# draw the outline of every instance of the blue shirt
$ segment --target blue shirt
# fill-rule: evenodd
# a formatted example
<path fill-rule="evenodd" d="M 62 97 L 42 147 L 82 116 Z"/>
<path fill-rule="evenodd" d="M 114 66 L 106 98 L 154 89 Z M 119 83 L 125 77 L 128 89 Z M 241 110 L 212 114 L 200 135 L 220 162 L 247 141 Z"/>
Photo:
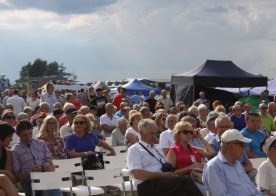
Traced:
<path fill-rule="evenodd" d="M 74 148 L 76 152 L 89 152 L 87 151 L 95 152 L 95 148 L 98 143 L 99 143 L 99 139 L 95 134 L 91 133 L 86 133 L 83 137 L 79 137 L 74 134 L 68 135 L 66 139 L 66 150 L 67 152 L 73 150 Z"/>
<path fill-rule="evenodd" d="M 236 115 L 232 115 L 230 118 L 231 120 L 234 124 L 234 128 L 240 131 L 244 128 L 246 127 L 246 122 L 244 113 L 243 115 L 242 113 L 240 118 L 236 118 L 238 117 Z"/>
<path fill-rule="evenodd" d="M 138 104 L 139 105 L 140 104 L 142 99 L 141 96 L 137 95 L 133 95 L 131 98 L 132 103 L 134 104 Z"/>
<path fill-rule="evenodd" d="M 116 112 L 115 115 L 116 116 L 120 117 L 120 118 L 124 116 L 124 114 L 122 110 L 120 110 Z"/>
<path fill-rule="evenodd" d="M 249 129 L 245 128 L 241 131 L 241 134 L 245 137 L 252 139 L 251 143 L 245 144 L 245 146 L 250 148 L 251 153 L 258 155 L 262 157 L 266 157 L 268 155 L 262 151 L 261 150 L 260 146 L 261 142 L 266 138 L 265 133 L 258 130 L 256 131 L 250 131 Z"/>
<path fill-rule="evenodd" d="M 217 156 L 208 162 L 205 166 L 203 172 L 203 182 L 205 187 L 207 191 L 209 191 L 211 195 L 220 196 L 235 196 L 239 195 L 244 196 L 259 196 L 261 195 L 246 173 L 244 169 L 239 161 L 237 161 L 233 164 L 229 163 L 223 155 L 219 152 Z"/>

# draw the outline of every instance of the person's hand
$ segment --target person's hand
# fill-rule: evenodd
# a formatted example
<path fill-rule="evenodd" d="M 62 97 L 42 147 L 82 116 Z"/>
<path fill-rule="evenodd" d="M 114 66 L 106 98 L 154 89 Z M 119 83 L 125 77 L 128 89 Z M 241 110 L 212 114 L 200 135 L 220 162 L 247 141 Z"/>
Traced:
<path fill-rule="evenodd" d="M 193 169 L 197 168 L 202 169 L 204 168 L 204 164 L 196 162 L 192 164 L 191 167 Z"/>
<path fill-rule="evenodd" d="M 33 165 L 32 170 L 30 171 L 35 172 L 42 172 L 42 166 L 38 165 Z"/>
<path fill-rule="evenodd" d="M 44 166 L 44 171 L 47 172 L 54 171 L 54 167 L 50 164 L 49 163 L 45 163 Z"/>
<path fill-rule="evenodd" d="M 201 129 L 197 128 L 195 129 L 194 130 L 194 137 L 199 138 L 203 138 L 203 137 L 200 132 L 200 130 Z"/>
<path fill-rule="evenodd" d="M 110 156 L 116 156 L 116 154 L 114 150 L 111 150 L 109 154 L 107 155 Z"/>

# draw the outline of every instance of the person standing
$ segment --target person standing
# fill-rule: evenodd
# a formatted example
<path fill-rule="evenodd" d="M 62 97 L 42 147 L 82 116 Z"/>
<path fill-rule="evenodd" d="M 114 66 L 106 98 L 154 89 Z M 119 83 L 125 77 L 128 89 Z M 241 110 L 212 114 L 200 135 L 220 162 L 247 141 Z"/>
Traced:
<path fill-rule="evenodd" d="M 7 104 L 11 104 L 13 106 L 13 110 L 16 116 L 18 116 L 16 115 L 23 111 L 24 107 L 27 106 L 27 105 L 24 99 L 18 95 L 19 93 L 17 89 L 14 89 L 13 92 L 13 96 L 8 98 L 7 100 Z"/>
<path fill-rule="evenodd" d="M 166 90 L 162 90 L 161 92 L 161 96 L 157 99 L 157 103 L 162 102 L 164 106 L 164 108 L 166 111 L 167 112 L 168 112 L 170 108 L 173 104 L 173 103 L 170 97 L 167 96 L 167 92 Z"/>
<path fill-rule="evenodd" d="M 49 112 L 52 113 L 53 111 L 53 106 L 55 102 L 54 89 L 54 85 L 51 83 L 47 83 L 46 86 L 46 92 L 41 95 L 40 99 L 40 103 L 45 102 L 47 102 L 49 105 Z"/>

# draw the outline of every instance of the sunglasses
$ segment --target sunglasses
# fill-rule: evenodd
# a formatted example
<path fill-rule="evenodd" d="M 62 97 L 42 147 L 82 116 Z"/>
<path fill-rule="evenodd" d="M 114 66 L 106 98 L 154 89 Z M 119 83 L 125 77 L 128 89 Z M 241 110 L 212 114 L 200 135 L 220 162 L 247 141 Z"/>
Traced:
<path fill-rule="evenodd" d="M 83 121 L 75 121 L 74 124 L 77 125 L 83 125 L 87 122 Z"/>
<path fill-rule="evenodd" d="M 185 135 L 193 135 L 193 131 L 191 130 L 184 130 L 179 133 L 183 133 Z"/>
<path fill-rule="evenodd" d="M 13 116 L 7 115 L 9 116 L 6 116 L 2 119 L 15 119 L 15 116 Z"/>
<path fill-rule="evenodd" d="M 268 109 L 268 107 L 263 107 L 260 109 Z"/>

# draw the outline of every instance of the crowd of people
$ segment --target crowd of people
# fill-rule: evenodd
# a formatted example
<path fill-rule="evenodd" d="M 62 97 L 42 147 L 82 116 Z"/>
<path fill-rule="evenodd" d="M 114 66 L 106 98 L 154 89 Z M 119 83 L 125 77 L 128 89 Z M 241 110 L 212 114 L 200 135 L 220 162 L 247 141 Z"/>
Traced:
<path fill-rule="evenodd" d="M 261 191 L 271 195 L 276 195 L 276 139 L 274 135 L 276 128 L 276 96 L 270 101 L 263 95 L 257 111 L 252 111 L 252 103 L 243 103 L 239 101 L 229 108 L 225 108 L 222 100 L 216 100 L 211 104 L 205 96 L 205 92 L 201 91 L 197 100 L 189 107 L 181 101 L 173 104 L 166 90 L 162 90 L 160 95 L 156 95 L 156 91 L 150 91 L 147 99 L 137 92 L 131 97 L 127 96 L 126 89 L 118 86 L 117 93 L 111 98 L 107 89 L 90 87 L 86 93 L 83 88 L 77 92 L 68 92 L 64 93 L 54 88 L 53 83 L 48 83 L 44 92 L 40 91 L 30 92 L 27 97 L 21 96 L 17 89 L 7 89 L 2 94 L 0 106 L 0 193 L 13 196 L 12 190 L 9 194 L 6 188 L 16 190 L 15 185 L 28 195 L 32 195 L 30 172 L 46 171 L 54 171 L 52 159 L 64 159 L 80 157 L 96 154 L 96 145 L 107 149 L 111 156 L 116 154 L 112 146 L 124 146 L 128 147 L 127 158 L 127 165 L 139 195 L 205 195 L 206 191 L 213 195 L 261 195 Z M 267 158 L 258 168 L 253 168 L 250 158 Z M 48 190 L 48 195 L 60 195 L 59 190 Z M 106 142 L 107 137 L 111 137 L 111 144 Z"/>

